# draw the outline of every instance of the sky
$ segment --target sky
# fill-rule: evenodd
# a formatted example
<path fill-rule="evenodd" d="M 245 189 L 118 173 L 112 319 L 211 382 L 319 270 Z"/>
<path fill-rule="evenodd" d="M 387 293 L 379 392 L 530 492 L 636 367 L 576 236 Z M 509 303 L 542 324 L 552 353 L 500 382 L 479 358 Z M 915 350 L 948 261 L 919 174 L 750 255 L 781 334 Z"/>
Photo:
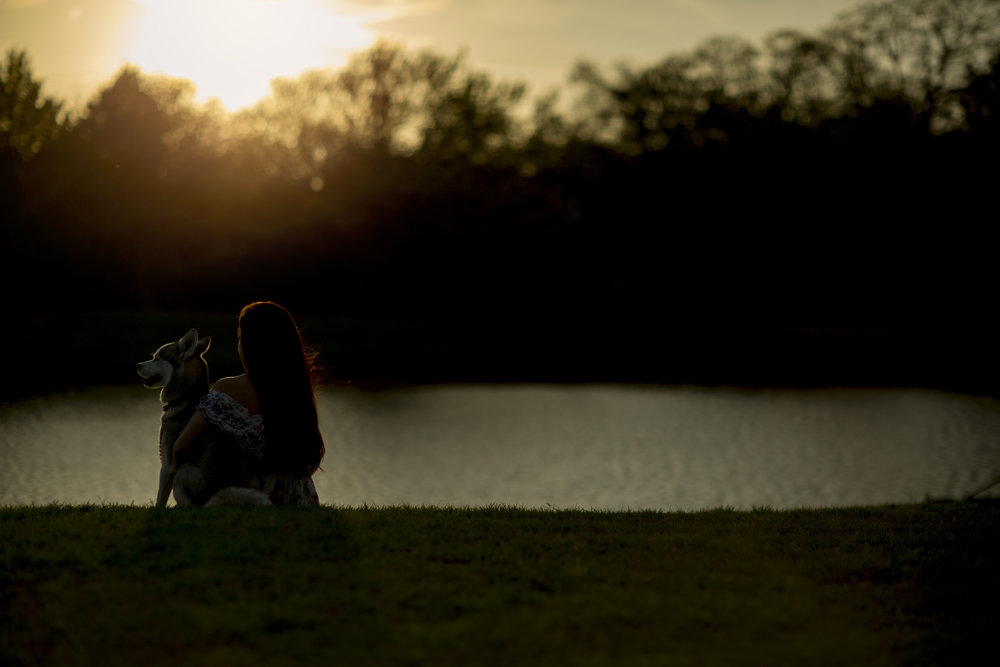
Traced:
<path fill-rule="evenodd" d="M 43 81 L 44 92 L 77 105 L 83 104 L 129 62 L 143 71 L 191 79 L 196 85 L 199 99 L 217 98 L 230 110 L 254 103 L 266 95 L 272 77 L 293 76 L 307 69 L 342 66 L 352 54 L 383 37 L 413 48 L 429 48 L 448 56 L 465 49 L 469 63 L 503 80 L 525 81 L 536 94 L 564 85 L 574 64 L 583 59 L 604 67 L 623 62 L 639 66 L 653 64 L 668 55 L 688 51 L 709 37 L 736 34 L 757 43 L 776 29 L 793 28 L 809 32 L 827 26 L 837 14 L 857 4 L 858 0 L 0 0 L 0 52 L 19 47 L 28 50 L 34 75 Z"/>

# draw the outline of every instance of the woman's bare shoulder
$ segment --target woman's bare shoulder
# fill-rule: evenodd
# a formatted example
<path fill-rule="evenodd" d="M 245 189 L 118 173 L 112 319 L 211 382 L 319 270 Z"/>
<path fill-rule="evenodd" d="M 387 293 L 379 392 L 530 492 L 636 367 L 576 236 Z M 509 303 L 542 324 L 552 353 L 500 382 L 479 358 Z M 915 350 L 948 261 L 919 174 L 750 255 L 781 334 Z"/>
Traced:
<path fill-rule="evenodd" d="M 232 397 L 242 404 L 252 413 L 258 412 L 258 401 L 255 389 L 246 374 L 241 375 L 221 378 L 214 383 L 213 388 Z"/>
<path fill-rule="evenodd" d="M 251 386 L 247 374 L 220 378 L 212 385 L 214 389 L 228 393 L 227 390 L 238 390 Z"/>

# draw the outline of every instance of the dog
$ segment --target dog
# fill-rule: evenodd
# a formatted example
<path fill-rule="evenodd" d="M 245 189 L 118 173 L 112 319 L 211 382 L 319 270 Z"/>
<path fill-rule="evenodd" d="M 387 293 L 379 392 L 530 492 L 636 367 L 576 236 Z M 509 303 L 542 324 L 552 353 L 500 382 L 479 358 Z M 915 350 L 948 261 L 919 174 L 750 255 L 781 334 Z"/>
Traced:
<path fill-rule="evenodd" d="M 221 439 L 208 428 L 199 435 L 199 458 L 178 468 L 173 451 L 174 443 L 195 411 L 199 400 L 209 391 L 208 366 L 203 356 L 210 346 L 211 337 L 200 339 L 194 328 L 177 341 L 160 346 L 149 360 L 137 364 L 137 371 L 146 387 L 159 388 L 162 407 L 159 437 L 160 467 L 156 506 L 165 507 L 172 490 L 177 505 L 268 505 L 272 503 L 264 492 L 248 487 L 247 480 L 253 478 L 253 472 L 247 469 L 248 461 L 234 444 Z"/>

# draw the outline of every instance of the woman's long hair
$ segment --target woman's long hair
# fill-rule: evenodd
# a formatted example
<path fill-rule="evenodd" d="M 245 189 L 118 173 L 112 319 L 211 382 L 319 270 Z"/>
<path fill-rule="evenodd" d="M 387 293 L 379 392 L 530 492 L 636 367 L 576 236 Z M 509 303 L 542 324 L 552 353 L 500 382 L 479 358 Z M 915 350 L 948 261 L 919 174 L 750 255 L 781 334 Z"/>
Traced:
<path fill-rule="evenodd" d="M 326 450 L 318 426 L 311 365 L 305 351 L 299 331 L 290 313 L 274 302 L 256 302 L 243 307 L 239 317 L 239 334 L 245 368 L 257 394 L 265 430 L 265 466 L 269 472 L 291 474 L 312 474 L 318 469 Z"/>

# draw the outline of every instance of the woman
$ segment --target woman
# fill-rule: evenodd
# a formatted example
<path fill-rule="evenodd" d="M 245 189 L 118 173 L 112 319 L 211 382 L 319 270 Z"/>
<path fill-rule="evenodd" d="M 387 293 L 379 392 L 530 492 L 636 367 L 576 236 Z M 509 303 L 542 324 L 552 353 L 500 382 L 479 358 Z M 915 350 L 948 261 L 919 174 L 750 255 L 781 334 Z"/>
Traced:
<path fill-rule="evenodd" d="M 242 448 L 260 472 L 249 484 L 268 494 L 274 504 L 318 505 L 318 498 L 311 476 L 319 467 L 326 450 L 318 426 L 311 367 L 303 347 L 302 339 L 291 315 L 281 306 L 272 302 L 255 302 L 244 307 L 239 316 L 238 349 L 246 374 L 220 379 L 199 403 L 198 408 L 176 441 L 174 447 L 175 460 L 182 463 L 193 458 L 197 436 L 206 428 L 218 428 Z"/>

